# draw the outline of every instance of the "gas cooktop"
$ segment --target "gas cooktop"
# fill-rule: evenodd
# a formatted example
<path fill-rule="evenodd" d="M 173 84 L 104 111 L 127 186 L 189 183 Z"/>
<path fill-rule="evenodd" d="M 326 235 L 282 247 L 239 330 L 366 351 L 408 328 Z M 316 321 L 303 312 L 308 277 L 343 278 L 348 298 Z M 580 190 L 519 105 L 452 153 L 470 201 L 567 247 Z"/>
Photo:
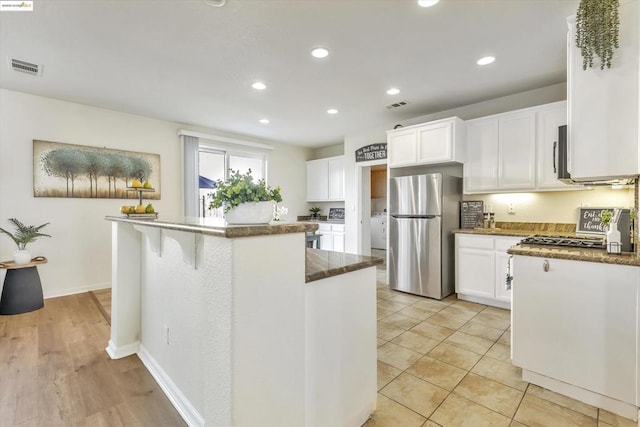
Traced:
<path fill-rule="evenodd" d="M 548 245 L 583 248 L 588 248 L 601 249 L 605 247 L 604 241 L 604 237 L 593 236 L 585 237 L 550 236 L 544 235 L 535 235 L 523 239 L 520 243 L 525 244 Z"/>

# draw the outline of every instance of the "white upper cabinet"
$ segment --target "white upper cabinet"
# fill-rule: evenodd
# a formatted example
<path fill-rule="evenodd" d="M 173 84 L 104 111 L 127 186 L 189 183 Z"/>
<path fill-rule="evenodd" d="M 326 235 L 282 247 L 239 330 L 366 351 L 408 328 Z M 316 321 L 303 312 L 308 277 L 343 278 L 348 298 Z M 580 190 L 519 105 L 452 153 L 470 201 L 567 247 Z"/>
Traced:
<path fill-rule="evenodd" d="M 465 192 L 469 193 L 502 190 L 527 190 L 535 188 L 535 112 L 528 109 L 514 113 L 508 113 L 467 121 L 467 161 L 464 168 L 464 180 Z"/>
<path fill-rule="evenodd" d="M 508 114 L 499 118 L 498 157 L 498 188 L 504 190 L 527 190 L 535 187 L 535 111 L 526 111 L 520 113 Z"/>
<path fill-rule="evenodd" d="M 311 202 L 324 201 L 344 201 L 344 156 L 339 156 L 330 158 L 307 161 L 307 201 Z"/>
<path fill-rule="evenodd" d="M 402 129 L 391 131 L 387 135 L 388 142 L 387 146 L 389 163 L 391 167 L 411 165 L 415 165 L 417 161 L 417 132 L 413 129 Z"/>
<path fill-rule="evenodd" d="M 337 157 L 328 159 L 328 200 L 344 200 L 344 156 Z"/>
<path fill-rule="evenodd" d="M 568 128 L 570 172 L 573 179 L 583 180 L 631 176 L 640 173 L 638 153 L 639 86 L 639 51 L 640 37 L 638 28 L 640 16 L 638 1 L 620 2 L 619 12 L 620 20 L 619 48 L 615 49 L 611 63 L 611 68 L 600 70 L 599 58 L 594 56 L 594 67 L 583 71 L 581 51 L 575 46 L 575 22 L 569 19 L 569 31 L 567 39 L 568 63 L 568 85 L 569 119 Z"/>
<path fill-rule="evenodd" d="M 464 159 L 464 152 L 463 148 L 465 128 L 464 122 L 456 116 L 423 124 L 416 125 L 387 132 L 389 164 L 390 168 L 397 167 L 441 163 L 458 162 L 462 163 Z"/>
<path fill-rule="evenodd" d="M 566 123 L 566 102 L 564 101 L 466 121 L 466 161 L 464 165 L 464 192 L 468 194 L 475 193 L 546 190 L 557 189 L 570 189 L 570 187 L 557 180 L 557 161 L 558 127 Z"/>
<path fill-rule="evenodd" d="M 559 127 L 567 124 L 567 101 L 562 101 L 541 107 L 536 114 L 536 142 L 537 156 L 536 187 L 540 189 L 566 189 L 570 187 L 557 179 L 558 157 L 558 143 Z"/>
<path fill-rule="evenodd" d="M 498 186 L 497 175 L 498 143 L 498 119 L 480 119 L 467 122 L 466 133 L 466 161 L 464 165 L 464 186 L 465 192 L 483 192 L 495 190 Z"/>

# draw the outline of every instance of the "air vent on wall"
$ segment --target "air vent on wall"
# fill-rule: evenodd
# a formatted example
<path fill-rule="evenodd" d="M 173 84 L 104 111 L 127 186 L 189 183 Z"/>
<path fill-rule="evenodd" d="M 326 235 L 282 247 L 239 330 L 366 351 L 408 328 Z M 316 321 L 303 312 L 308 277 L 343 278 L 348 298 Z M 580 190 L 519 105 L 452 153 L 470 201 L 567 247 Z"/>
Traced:
<path fill-rule="evenodd" d="M 408 104 L 408 102 L 406 101 L 400 101 L 392 104 L 385 107 L 388 109 L 392 109 L 404 106 Z"/>
<path fill-rule="evenodd" d="M 11 69 L 33 75 L 40 75 L 41 71 L 41 67 L 40 65 L 12 58 L 10 60 L 10 65 Z"/>

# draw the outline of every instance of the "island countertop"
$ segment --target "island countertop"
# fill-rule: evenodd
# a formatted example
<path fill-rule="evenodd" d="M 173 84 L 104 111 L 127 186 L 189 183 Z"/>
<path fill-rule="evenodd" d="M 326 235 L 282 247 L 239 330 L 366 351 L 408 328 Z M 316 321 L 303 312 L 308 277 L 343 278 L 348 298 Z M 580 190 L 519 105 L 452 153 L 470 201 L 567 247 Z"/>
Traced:
<path fill-rule="evenodd" d="M 314 232 L 319 228 L 317 224 L 297 222 L 292 223 L 282 222 L 272 222 L 268 224 L 252 225 L 227 225 L 223 218 L 210 218 L 188 217 L 180 219 L 144 219 L 132 217 L 112 216 L 106 216 L 105 219 L 111 221 L 124 222 L 134 224 L 167 229 L 190 232 L 229 238 L 235 238 L 292 233 L 307 232 Z"/>
<path fill-rule="evenodd" d="M 383 263 L 382 258 L 351 254 L 347 253 L 308 248 L 306 251 L 305 266 L 305 282 L 307 283 L 370 267 Z"/>
<path fill-rule="evenodd" d="M 519 244 L 508 249 L 507 253 L 511 255 L 516 255 L 547 258 L 554 259 L 561 259 L 590 262 L 635 266 L 640 266 L 640 260 L 635 253 L 609 254 L 603 249 L 574 248 L 570 247 L 532 245 L 524 244 Z"/>

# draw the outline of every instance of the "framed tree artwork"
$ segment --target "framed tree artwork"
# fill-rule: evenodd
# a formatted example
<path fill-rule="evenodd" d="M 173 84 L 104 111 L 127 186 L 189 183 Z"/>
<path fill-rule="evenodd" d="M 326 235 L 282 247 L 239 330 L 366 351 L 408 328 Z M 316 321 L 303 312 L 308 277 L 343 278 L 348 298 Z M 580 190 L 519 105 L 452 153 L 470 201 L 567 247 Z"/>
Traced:
<path fill-rule="evenodd" d="M 160 176 L 160 155 L 54 142 L 33 139 L 34 197 L 91 198 L 137 199 L 136 192 L 126 191 L 133 179 L 137 179 L 142 182 L 149 181 L 156 192 L 145 193 L 145 199 L 161 199 Z"/>

